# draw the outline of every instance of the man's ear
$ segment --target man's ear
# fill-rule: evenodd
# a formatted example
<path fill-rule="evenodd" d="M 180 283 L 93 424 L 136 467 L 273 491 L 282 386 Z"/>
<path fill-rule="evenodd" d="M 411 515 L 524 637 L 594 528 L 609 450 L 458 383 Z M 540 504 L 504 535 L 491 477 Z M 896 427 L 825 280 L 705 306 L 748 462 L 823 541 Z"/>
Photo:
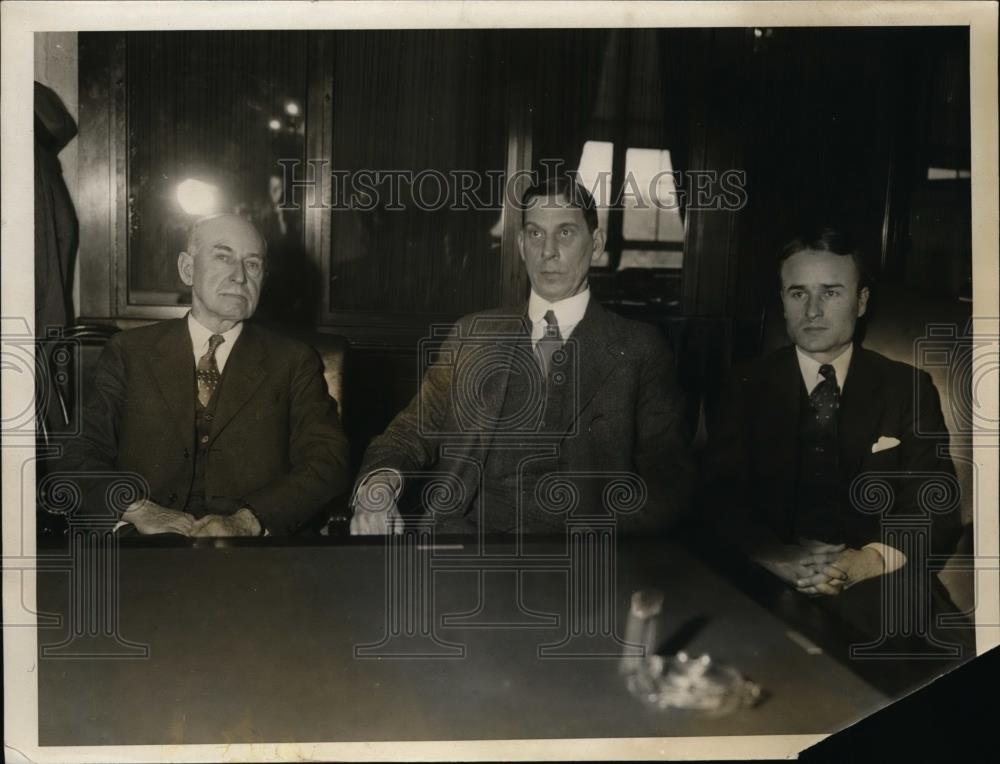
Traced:
<path fill-rule="evenodd" d="M 596 261 L 602 256 L 606 242 L 604 233 L 602 229 L 598 228 L 593 232 L 592 239 L 593 243 L 592 262 Z"/>
<path fill-rule="evenodd" d="M 192 255 L 182 250 L 178 257 L 177 265 L 179 275 L 183 283 L 187 286 L 193 286 L 193 263 L 194 259 Z"/>
<path fill-rule="evenodd" d="M 516 239 L 517 248 L 519 252 L 521 260 L 525 262 L 524 245 L 524 233 L 523 229 L 518 231 Z"/>
<path fill-rule="evenodd" d="M 858 312 L 857 314 L 858 318 L 862 317 L 866 312 L 868 302 L 870 294 L 869 287 L 864 287 L 859 291 L 858 300 Z"/>

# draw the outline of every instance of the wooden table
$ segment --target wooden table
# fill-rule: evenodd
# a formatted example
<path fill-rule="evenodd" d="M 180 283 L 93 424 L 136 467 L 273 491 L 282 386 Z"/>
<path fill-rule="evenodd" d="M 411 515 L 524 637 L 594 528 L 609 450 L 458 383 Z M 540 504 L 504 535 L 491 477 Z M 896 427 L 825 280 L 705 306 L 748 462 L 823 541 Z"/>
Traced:
<path fill-rule="evenodd" d="M 118 633 L 138 649 L 99 636 L 65 641 L 72 628 L 69 573 L 52 572 L 39 575 L 39 610 L 63 615 L 61 627 L 39 629 L 39 740 L 42 745 L 223 743 L 790 734 L 832 732 L 888 703 L 888 699 L 831 657 L 790 632 L 787 625 L 679 547 L 658 543 L 619 543 L 588 562 L 583 547 L 570 554 L 567 539 L 532 542 L 519 551 L 508 545 L 445 544 L 433 550 L 396 546 L 390 553 L 383 538 L 294 544 L 269 539 L 160 546 L 140 538 L 119 547 Z M 717 719 L 648 708 L 629 694 L 617 668 L 621 646 L 598 632 L 558 648 L 573 627 L 615 622 L 612 631 L 622 636 L 631 591 L 654 586 L 666 594 L 660 632 L 668 652 L 681 648 L 731 664 L 763 686 L 769 696 L 760 706 Z M 593 622 L 573 616 L 570 596 L 598 601 L 607 594 Z M 89 653 L 147 650 L 148 657 L 85 657 Z M 401 580 L 408 589 L 388 597 L 386 580 Z M 404 606 L 397 621 L 389 622 L 396 605 Z M 400 638 L 383 642 L 395 627 Z"/>

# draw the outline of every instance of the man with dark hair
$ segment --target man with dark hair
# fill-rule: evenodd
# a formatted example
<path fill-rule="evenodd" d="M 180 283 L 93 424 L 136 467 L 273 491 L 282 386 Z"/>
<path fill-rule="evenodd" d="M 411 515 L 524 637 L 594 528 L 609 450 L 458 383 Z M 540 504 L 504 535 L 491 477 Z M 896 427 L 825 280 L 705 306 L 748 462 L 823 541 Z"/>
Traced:
<path fill-rule="evenodd" d="M 880 527 L 885 516 L 858 506 L 857 490 L 866 473 L 888 481 L 894 500 L 890 512 L 898 516 L 931 517 L 930 552 L 944 555 L 953 551 L 960 529 L 959 510 L 932 514 L 919 504 L 923 480 L 936 480 L 955 488 L 953 464 L 945 454 L 948 438 L 924 433 L 946 433 L 938 395 L 928 374 L 864 348 L 857 341 L 857 325 L 868 309 L 870 290 L 861 252 L 833 228 L 818 228 L 789 242 L 779 256 L 780 291 L 787 331 L 792 343 L 736 372 L 710 425 L 710 446 L 706 462 L 706 509 L 713 514 L 719 531 L 755 561 L 805 595 L 839 597 L 847 611 L 854 602 L 866 628 L 877 629 L 878 576 L 928 574 L 908 566 L 907 551 L 884 542 Z M 845 593 L 865 580 L 872 583 Z"/>
<path fill-rule="evenodd" d="M 557 175 L 539 183 L 534 183 L 525 190 L 520 201 L 520 208 L 522 212 L 522 223 L 525 222 L 524 214 L 531 205 L 538 199 L 541 204 L 560 205 L 566 205 L 577 208 L 581 211 L 588 229 L 593 234 L 598 231 L 598 218 L 596 205 L 590 192 L 582 185 L 567 175 Z M 601 232 L 602 238 L 605 233 Z"/>
<path fill-rule="evenodd" d="M 192 288 L 192 307 L 187 316 L 116 334 L 103 352 L 85 401 L 81 435 L 68 444 L 60 469 L 79 474 L 86 491 L 85 512 L 106 514 L 105 481 L 87 479 L 87 474 L 135 473 L 149 485 L 149 496 L 130 505 L 119 518 L 142 534 L 173 533 L 190 536 L 288 535 L 310 520 L 336 495 L 348 488 L 347 444 L 338 419 L 336 404 L 327 392 L 318 355 L 311 347 L 246 322 L 255 312 L 266 271 L 266 243 L 252 224 L 236 215 L 217 215 L 197 220 L 177 264 L 181 280 Z"/>
<path fill-rule="evenodd" d="M 565 521 L 550 490 L 560 478 L 587 513 L 612 510 L 601 475 L 630 473 L 637 478 L 633 486 L 641 508 L 622 518 L 622 527 L 660 530 L 674 522 L 686 508 L 693 481 L 682 405 L 670 350 L 655 328 L 618 317 L 592 299 L 588 285 L 589 265 L 603 253 L 604 241 L 591 195 L 572 179 L 561 179 L 530 187 L 523 196 L 523 227 L 516 242 L 532 288 L 526 305 L 471 315 L 460 319 L 426 371 L 418 394 L 366 451 L 355 493 L 352 534 L 383 533 L 402 528 L 398 503 L 410 477 L 430 470 L 456 479 L 455 505 L 446 517 L 436 517 L 440 532 L 543 532 L 561 529 Z"/>

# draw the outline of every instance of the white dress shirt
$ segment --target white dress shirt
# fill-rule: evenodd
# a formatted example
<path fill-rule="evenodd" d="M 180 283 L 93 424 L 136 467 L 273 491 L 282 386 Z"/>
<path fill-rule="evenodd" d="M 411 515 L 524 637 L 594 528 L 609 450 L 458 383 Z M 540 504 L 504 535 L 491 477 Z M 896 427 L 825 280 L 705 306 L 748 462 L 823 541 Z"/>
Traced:
<path fill-rule="evenodd" d="M 533 346 L 543 337 L 547 324 L 544 318 L 545 314 L 550 310 L 554 312 L 559 328 L 560 335 L 564 341 L 569 338 L 577 325 L 582 319 L 589 304 L 590 295 L 589 286 L 578 294 L 553 303 L 547 301 L 541 297 L 532 289 L 528 305 L 528 316 L 532 324 L 531 337 Z"/>
<path fill-rule="evenodd" d="M 215 333 L 205 327 L 194 318 L 193 314 L 189 312 L 187 321 L 189 333 L 192 341 L 194 359 L 196 367 L 200 359 L 208 352 L 210 339 Z M 216 349 L 215 358 L 221 376 L 228 358 L 241 331 L 243 325 L 241 321 L 231 329 L 221 335 L 225 340 Z"/>
<path fill-rule="evenodd" d="M 807 392 L 811 394 L 817 385 L 824 380 L 819 370 L 822 364 L 809 356 L 797 346 L 796 351 L 800 370 Z M 878 542 L 872 542 L 863 547 L 873 549 L 881 555 L 885 564 L 885 573 L 889 573 L 903 566 L 907 559 L 905 554 L 894 548 Z M 853 352 L 853 344 L 851 344 L 836 358 L 830 362 L 836 372 L 836 380 L 842 394 L 843 393 Z"/>
<path fill-rule="evenodd" d="M 817 385 L 824 380 L 819 370 L 822 364 L 809 356 L 797 346 L 796 351 L 799 367 L 808 393 L 811 394 Z M 851 344 L 835 359 L 831 362 L 836 374 L 836 380 L 841 392 L 843 392 L 853 351 L 853 344 Z"/>

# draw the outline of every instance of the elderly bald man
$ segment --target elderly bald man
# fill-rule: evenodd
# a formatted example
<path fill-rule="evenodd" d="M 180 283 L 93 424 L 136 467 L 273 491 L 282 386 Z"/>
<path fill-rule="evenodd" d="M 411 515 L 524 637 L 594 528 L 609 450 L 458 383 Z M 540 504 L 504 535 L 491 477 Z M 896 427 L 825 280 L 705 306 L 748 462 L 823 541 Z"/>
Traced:
<path fill-rule="evenodd" d="M 179 278 L 192 289 L 192 307 L 187 316 L 115 334 L 104 350 L 85 401 L 81 436 L 67 446 L 61 469 L 77 473 L 137 473 L 149 484 L 149 498 L 130 505 L 119 518 L 142 534 L 173 533 L 189 536 L 289 535 L 316 516 L 330 499 L 348 488 L 348 449 L 333 399 L 328 395 L 318 354 L 306 344 L 280 336 L 248 321 L 256 310 L 267 268 L 266 242 L 250 222 L 236 215 L 217 215 L 197 220 L 178 262 Z M 106 481 L 80 479 L 85 483 L 85 510 L 90 514 L 106 512 Z"/>

